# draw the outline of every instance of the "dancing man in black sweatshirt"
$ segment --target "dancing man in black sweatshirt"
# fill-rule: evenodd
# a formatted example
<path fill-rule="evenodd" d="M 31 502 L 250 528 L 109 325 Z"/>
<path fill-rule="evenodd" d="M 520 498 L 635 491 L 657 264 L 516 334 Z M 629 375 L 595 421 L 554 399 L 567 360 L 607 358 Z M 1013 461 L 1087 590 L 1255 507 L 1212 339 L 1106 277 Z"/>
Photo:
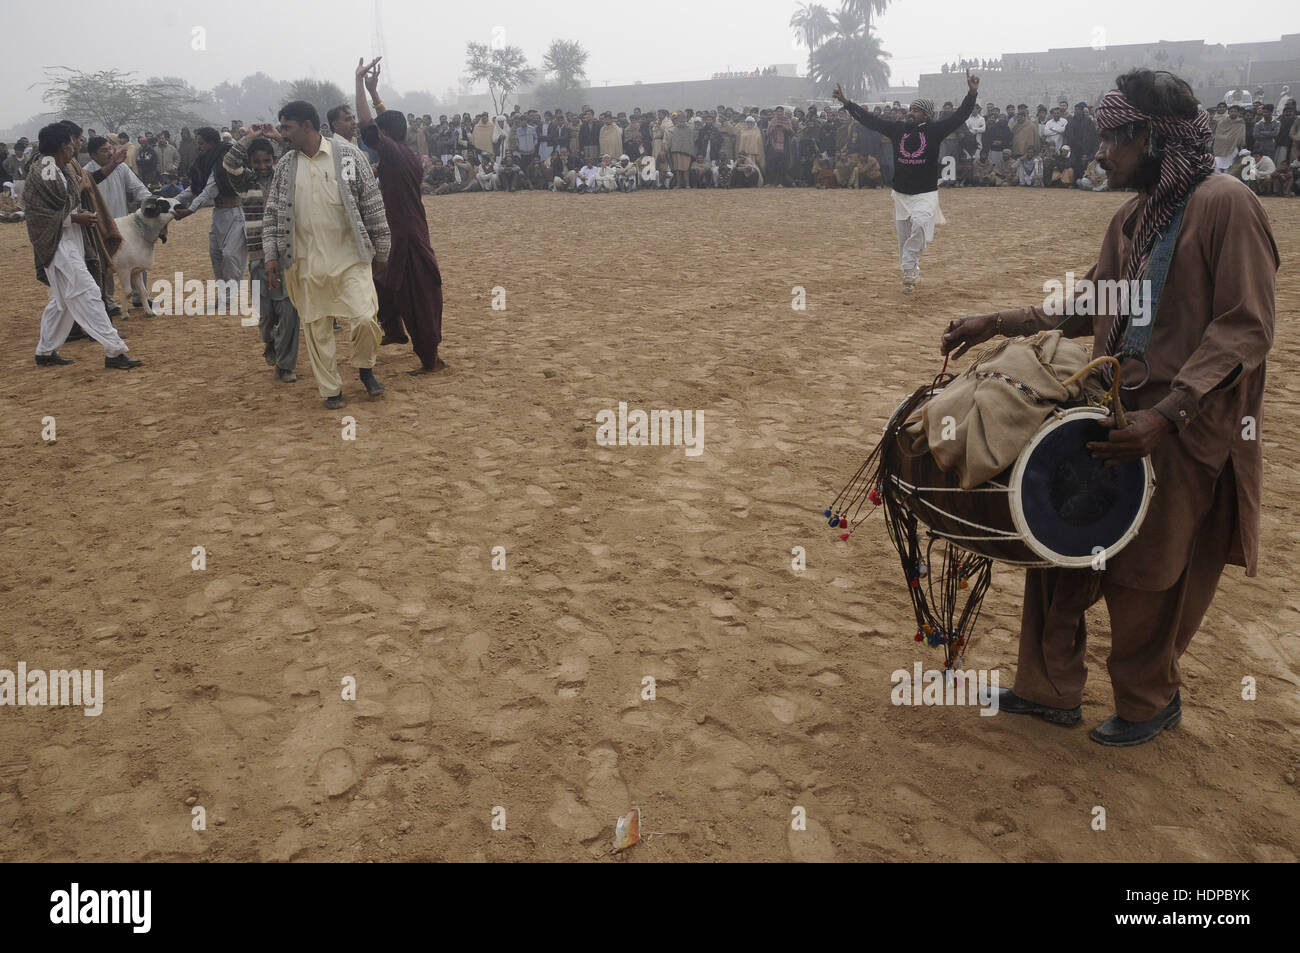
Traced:
<path fill-rule="evenodd" d="M 957 110 L 948 116 L 935 120 L 933 101 L 920 98 L 912 102 L 905 121 L 886 120 L 849 101 L 838 84 L 832 94 L 859 123 L 888 137 L 894 148 L 893 196 L 904 293 L 910 293 L 919 279 L 919 260 L 926 244 L 933 241 L 935 224 L 945 224 L 938 202 L 939 156 L 942 141 L 969 117 L 977 99 L 979 78 L 966 71 L 969 91 Z"/>

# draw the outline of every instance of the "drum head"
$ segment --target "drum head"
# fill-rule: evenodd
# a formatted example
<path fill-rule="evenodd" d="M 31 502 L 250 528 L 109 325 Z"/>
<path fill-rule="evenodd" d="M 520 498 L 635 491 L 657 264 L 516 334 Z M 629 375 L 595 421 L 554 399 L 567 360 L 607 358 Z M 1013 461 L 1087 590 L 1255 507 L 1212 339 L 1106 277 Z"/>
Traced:
<path fill-rule="evenodd" d="M 1061 418 L 1050 420 L 1035 436 L 1015 464 L 1010 481 L 1012 517 L 1027 546 L 1053 565 L 1074 568 L 1100 567 L 1099 554 L 1109 560 L 1135 537 L 1147 510 L 1155 483 L 1149 458 L 1109 468 L 1089 454 L 1085 443 L 1106 440 L 1109 432 L 1097 422 L 1109 415 L 1098 408 L 1084 407 L 1067 410 Z"/>

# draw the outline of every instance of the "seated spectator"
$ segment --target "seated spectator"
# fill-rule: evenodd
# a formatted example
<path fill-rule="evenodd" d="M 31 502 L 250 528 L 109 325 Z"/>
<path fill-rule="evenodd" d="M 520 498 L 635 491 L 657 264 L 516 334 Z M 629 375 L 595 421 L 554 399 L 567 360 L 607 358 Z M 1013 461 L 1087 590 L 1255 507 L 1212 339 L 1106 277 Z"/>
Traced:
<path fill-rule="evenodd" d="M 734 162 L 730 159 L 730 153 L 725 149 L 720 152 L 716 180 L 716 184 L 718 188 L 728 188 L 732 187 Z"/>
<path fill-rule="evenodd" d="M 1019 162 L 1012 154 L 1011 149 L 1004 149 L 1002 155 L 1002 159 L 995 167 L 994 179 L 997 186 L 1018 186 L 1019 170 Z"/>
<path fill-rule="evenodd" d="M 971 174 L 972 184 L 978 187 L 988 187 L 996 185 L 994 179 L 996 167 L 990 159 L 989 150 L 985 149 L 980 154 L 979 158 L 973 163 Z"/>
<path fill-rule="evenodd" d="M 1272 179 L 1277 170 L 1276 166 L 1271 155 L 1257 150 L 1253 155 L 1254 165 L 1244 177 L 1245 183 L 1253 189 L 1258 195 L 1269 196 L 1273 194 L 1273 184 Z"/>
<path fill-rule="evenodd" d="M 692 188 L 704 188 L 713 187 L 714 183 L 712 165 L 703 154 L 698 154 L 689 167 L 689 180 Z"/>
<path fill-rule="evenodd" d="M 539 155 L 533 157 L 526 171 L 527 182 L 530 189 L 540 191 L 550 190 L 552 184 L 548 166 Z"/>
<path fill-rule="evenodd" d="M 1101 167 L 1099 161 L 1094 157 L 1088 164 L 1082 177 L 1077 181 L 1078 188 L 1099 192 L 1108 190 L 1108 175 L 1105 169 Z"/>
<path fill-rule="evenodd" d="M 618 190 L 624 192 L 634 192 L 639 184 L 639 166 L 631 160 L 627 154 L 621 155 L 615 169 L 615 177 Z"/>
<path fill-rule="evenodd" d="M 452 183 L 452 170 L 445 165 L 438 156 L 433 156 L 431 160 L 429 169 L 423 178 L 421 186 L 421 194 L 441 194 L 436 191 L 440 186 Z"/>
<path fill-rule="evenodd" d="M 594 185 L 598 170 L 596 166 L 591 158 L 586 158 L 582 167 L 578 170 L 575 191 L 579 193 L 588 193 L 594 191 Z"/>
<path fill-rule="evenodd" d="M 1059 156 L 1051 156 L 1045 161 L 1044 178 L 1044 186 L 1054 188 L 1068 188 L 1073 186 L 1075 179 L 1073 164 L 1070 154 L 1071 150 L 1069 146 L 1063 146 Z"/>
<path fill-rule="evenodd" d="M 812 183 L 816 188 L 821 189 L 836 187 L 838 183 L 833 165 L 826 154 L 822 153 L 816 156 L 812 163 L 811 170 Z"/>
<path fill-rule="evenodd" d="M 754 157 L 742 151 L 732 171 L 732 187 L 738 188 L 759 187 L 763 186 L 763 176 L 760 168 Z"/>
<path fill-rule="evenodd" d="M 592 190 L 598 192 L 613 192 L 617 190 L 617 182 L 616 173 L 611 155 L 606 153 L 601 156 L 600 162 L 596 169 L 591 185 Z"/>
<path fill-rule="evenodd" d="M 481 191 L 495 191 L 498 187 L 498 178 L 490 152 L 481 152 L 478 157 L 479 164 L 475 168 L 475 180 Z"/>
<path fill-rule="evenodd" d="M 1018 171 L 1018 185 L 1029 187 L 1043 187 L 1043 162 L 1038 149 L 1032 149 L 1021 158 Z"/>

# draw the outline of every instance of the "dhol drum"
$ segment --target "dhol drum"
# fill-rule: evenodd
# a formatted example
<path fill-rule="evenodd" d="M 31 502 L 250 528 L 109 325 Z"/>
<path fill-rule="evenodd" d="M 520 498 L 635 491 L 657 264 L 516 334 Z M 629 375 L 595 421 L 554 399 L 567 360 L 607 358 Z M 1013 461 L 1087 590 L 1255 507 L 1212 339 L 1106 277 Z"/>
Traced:
<path fill-rule="evenodd" d="M 902 432 L 901 405 L 886 430 L 881 467 L 882 481 L 933 534 L 961 548 L 1006 563 L 1033 567 L 1101 568 L 1138 534 L 1156 484 L 1149 457 L 1109 468 L 1085 449 L 1088 442 L 1107 440 L 1108 430 L 1099 425 L 1109 412 L 1091 405 L 1056 409 L 1022 451 L 1015 464 L 985 484 L 969 490 L 960 489 L 958 473 L 941 469 L 929 452 L 909 455 Z"/>

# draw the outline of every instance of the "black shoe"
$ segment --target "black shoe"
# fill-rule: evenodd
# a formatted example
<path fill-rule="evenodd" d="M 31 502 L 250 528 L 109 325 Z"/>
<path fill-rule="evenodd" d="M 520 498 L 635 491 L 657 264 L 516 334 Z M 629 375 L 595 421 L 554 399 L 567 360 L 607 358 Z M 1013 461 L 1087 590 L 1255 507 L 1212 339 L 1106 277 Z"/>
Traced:
<path fill-rule="evenodd" d="M 324 404 L 327 409 L 338 409 L 344 405 L 344 400 L 342 392 L 325 399 Z"/>
<path fill-rule="evenodd" d="M 130 358 L 126 353 L 122 353 L 112 358 L 105 357 L 104 365 L 106 369 L 131 369 L 140 366 L 143 362 L 139 360 Z"/>
<path fill-rule="evenodd" d="M 56 350 L 48 354 L 35 356 L 35 363 L 39 366 L 59 366 L 72 364 L 75 361 L 64 357 Z"/>
<path fill-rule="evenodd" d="M 275 376 L 278 381 L 286 383 L 293 383 L 298 379 L 292 369 L 281 368 L 277 367 L 275 372 Z"/>
<path fill-rule="evenodd" d="M 106 311 L 110 319 L 116 318 L 122 315 L 122 310 L 120 306 L 115 305 Z"/>
<path fill-rule="evenodd" d="M 1101 725 L 1090 732 L 1090 738 L 1099 744 L 1119 747 L 1139 745 L 1151 740 L 1164 730 L 1176 727 L 1181 722 L 1181 709 L 1180 692 L 1176 691 L 1174 698 L 1164 710 L 1148 720 L 1137 722 L 1129 721 L 1116 714 L 1112 715 Z"/>
<path fill-rule="evenodd" d="M 1012 714 L 1031 714 L 1051 723 L 1067 726 L 1077 724 L 1082 718 L 1081 706 L 1067 709 L 1041 705 L 1019 697 L 1011 689 L 1001 688 L 998 691 L 998 711 L 1005 711 Z"/>
<path fill-rule="evenodd" d="M 409 338 L 405 335 L 390 335 L 384 334 L 381 339 L 380 346 L 385 346 L 399 344 L 405 344 L 409 343 Z"/>
<path fill-rule="evenodd" d="M 359 370 L 359 376 L 365 387 L 369 397 L 374 398 L 382 397 L 385 393 L 385 389 L 375 377 L 372 369 L 368 368 L 363 368 Z"/>
<path fill-rule="evenodd" d="M 71 341 L 86 339 L 90 338 L 79 325 L 74 324 L 66 340 Z"/>
<path fill-rule="evenodd" d="M 264 359 L 268 365 L 273 366 L 276 364 L 276 351 L 274 343 L 266 343 L 264 349 Z"/>

